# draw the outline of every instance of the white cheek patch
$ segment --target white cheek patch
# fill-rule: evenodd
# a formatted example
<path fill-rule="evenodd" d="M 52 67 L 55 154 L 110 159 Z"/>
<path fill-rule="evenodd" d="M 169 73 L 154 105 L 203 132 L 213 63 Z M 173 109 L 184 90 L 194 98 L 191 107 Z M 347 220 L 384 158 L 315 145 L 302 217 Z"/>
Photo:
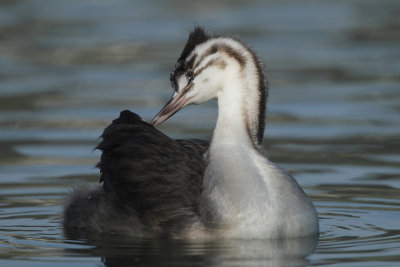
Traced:
<path fill-rule="evenodd" d="M 178 91 L 180 91 L 187 86 L 187 80 L 185 76 L 183 75 L 182 75 L 178 78 L 177 83 L 178 81 Z"/>

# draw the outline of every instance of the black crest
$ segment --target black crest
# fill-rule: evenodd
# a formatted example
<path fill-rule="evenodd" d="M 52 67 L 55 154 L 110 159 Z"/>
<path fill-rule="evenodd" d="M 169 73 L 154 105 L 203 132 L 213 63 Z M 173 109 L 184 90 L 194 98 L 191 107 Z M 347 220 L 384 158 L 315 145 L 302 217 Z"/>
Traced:
<path fill-rule="evenodd" d="M 185 58 L 193 51 L 196 46 L 209 40 L 209 39 L 213 37 L 207 33 L 204 29 L 198 26 L 196 26 L 193 31 L 192 30 L 190 34 L 187 42 L 178 60 L 179 61 L 184 61 Z"/>
<path fill-rule="evenodd" d="M 195 48 L 199 44 L 203 43 L 212 38 L 212 36 L 206 32 L 202 27 L 196 26 L 190 34 L 187 42 L 175 66 L 175 68 L 173 72 L 171 72 L 170 78 L 171 84 L 175 91 L 177 88 L 177 84 L 176 77 L 182 74 L 189 67 L 187 66 L 186 66 L 184 61 Z"/>

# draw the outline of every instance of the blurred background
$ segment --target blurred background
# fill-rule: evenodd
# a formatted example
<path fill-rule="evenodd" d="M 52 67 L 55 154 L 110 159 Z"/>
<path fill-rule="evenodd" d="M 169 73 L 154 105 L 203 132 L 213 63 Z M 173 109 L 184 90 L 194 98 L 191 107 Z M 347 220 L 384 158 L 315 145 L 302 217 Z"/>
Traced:
<path fill-rule="evenodd" d="M 292 172 L 315 203 L 320 216 L 321 234 L 317 250 L 300 264 L 318 265 L 331 263 L 369 266 L 400 263 L 400 2 L 396 0 L 301 1 L 287 0 L 216 1 L 72 0 L 65 1 L 27 0 L 0 0 L 0 260 L 11 267 L 33 262 L 39 265 L 67 262 L 72 259 L 77 263 L 97 263 L 100 259 L 91 252 L 92 247 L 83 241 L 72 240 L 64 236 L 60 222 L 63 200 L 73 186 L 81 183 L 98 184 L 99 175 L 95 165 L 101 154 L 93 150 L 104 128 L 125 109 L 133 110 L 149 122 L 173 93 L 168 78 L 191 29 L 196 25 L 203 26 L 211 32 L 238 36 L 256 50 L 265 67 L 270 86 L 265 146 L 271 159 Z M 215 101 L 203 105 L 186 108 L 159 128 L 172 137 L 210 139 L 215 123 L 217 108 Z M 80 249 L 79 256 L 73 252 L 77 245 Z"/>

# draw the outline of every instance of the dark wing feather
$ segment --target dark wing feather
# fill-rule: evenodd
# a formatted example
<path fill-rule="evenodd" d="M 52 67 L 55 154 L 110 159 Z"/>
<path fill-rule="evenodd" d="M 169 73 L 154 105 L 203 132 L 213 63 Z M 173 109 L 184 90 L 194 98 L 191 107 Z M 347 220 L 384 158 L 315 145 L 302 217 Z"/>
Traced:
<path fill-rule="evenodd" d="M 174 140 L 165 135 L 141 119 L 138 115 L 126 110 L 120 113 L 120 117 L 104 130 L 101 143 L 97 147 L 102 153 L 101 160 L 98 164 L 101 174 L 100 182 L 103 182 L 103 186 L 106 191 L 112 191 L 124 203 L 130 206 L 139 217 L 143 219 L 145 224 L 160 228 L 165 231 L 164 227 L 177 227 L 173 222 L 184 221 L 182 216 L 198 216 L 198 204 L 202 188 L 202 179 L 205 167 L 203 156 L 208 147 L 208 142 L 194 139 L 184 140 Z"/>

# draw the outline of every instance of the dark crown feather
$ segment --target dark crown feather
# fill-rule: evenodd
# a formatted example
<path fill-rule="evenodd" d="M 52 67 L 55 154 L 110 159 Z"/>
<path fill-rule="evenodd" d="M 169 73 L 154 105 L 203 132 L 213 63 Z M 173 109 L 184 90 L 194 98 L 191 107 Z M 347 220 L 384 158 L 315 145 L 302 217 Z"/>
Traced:
<path fill-rule="evenodd" d="M 190 33 L 188 39 L 184 48 L 175 66 L 175 67 L 174 71 L 170 74 L 170 79 L 172 86 L 175 90 L 178 88 L 177 84 L 176 77 L 180 75 L 185 71 L 187 67 L 185 64 L 185 60 L 195 48 L 198 45 L 207 41 L 213 37 L 205 31 L 202 27 L 196 26 Z"/>
<path fill-rule="evenodd" d="M 187 42 L 178 60 L 179 61 L 183 62 L 195 48 L 198 45 L 205 42 L 211 38 L 213 37 L 207 33 L 202 27 L 196 26 L 193 31 L 191 31 Z"/>

